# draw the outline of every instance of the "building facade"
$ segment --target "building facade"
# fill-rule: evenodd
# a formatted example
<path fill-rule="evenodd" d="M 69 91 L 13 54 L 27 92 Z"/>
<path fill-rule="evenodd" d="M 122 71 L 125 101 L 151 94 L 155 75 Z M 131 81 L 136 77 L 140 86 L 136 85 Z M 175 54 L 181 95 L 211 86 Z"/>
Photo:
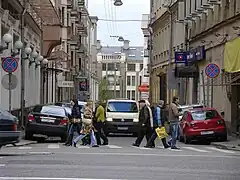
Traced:
<path fill-rule="evenodd" d="M 38 1 L 29 3 L 30 2 L 22 0 L 8 1 L 0 0 L 0 17 L 1 21 L 0 25 L 1 29 L 0 36 L 2 47 L 6 46 L 3 41 L 4 34 L 8 33 L 13 36 L 13 41 L 9 44 L 9 48 L 2 51 L 1 58 L 12 56 L 16 50 L 14 46 L 16 41 L 21 41 L 23 44 L 23 48 L 19 54 L 14 56 L 18 61 L 18 69 L 13 73 L 14 77 L 18 77 L 13 82 L 16 86 L 16 88 L 12 90 L 12 111 L 18 111 L 21 109 L 22 113 L 26 107 L 27 108 L 40 103 L 41 91 L 41 62 L 37 62 L 37 57 L 42 56 L 41 60 L 49 56 L 54 47 L 61 43 L 60 37 L 61 24 L 58 16 L 53 7 L 53 2 L 47 0 L 43 0 L 40 5 Z M 9 99 L 8 91 L 2 85 L 0 91 L 1 94 L 0 99 L 2 109 L 8 109 Z M 27 58 L 25 48 L 30 48 L 33 53 L 30 53 Z M 1 80 L 6 74 L 1 67 Z M 51 36 L 48 32 L 54 32 Z"/>
<path fill-rule="evenodd" d="M 140 86 L 143 86 L 142 90 L 140 89 L 139 88 L 140 94 L 140 99 L 144 99 L 148 100 L 149 98 L 149 51 L 150 47 L 149 45 L 150 37 L 149 28 L 150 18 L 150 14 L 143 14 L 142 17 L 142 22 L 141 27 L 143 34 L 144 38 L 143 53 L 143 68 L 140 73 L 141 78 L 142 80 Z"/>
<path fill-rule="evenodd" d="M 138 88 L 142 81 L 141 76 L 141 72 L 143 68 L 143 47 L 133 47 L 129 46 L 129 41 L 125 41 L 123 46 L 117 47 L 104 46 L 98 49 L 97 60 L 98 64 L 102 67 L 97 70 L 102 75 L 102 79 L 107 79 L 108 84 L 107 84 L 109 91 L 110 89 L 111 98 L 124 98 L 136 100 L 140 100 L 140 94 Z"/>
<path fill-rule="evenodd" d="M 204 0 L 200 1 L 196 0 L 172 1 L 171 5 L 167 5 L 161 6 L 160 1 L 153 1 L 151 16 L 151 25 L 153 29 L 153 55 L 152 74 L 153 81 L 158 81 L 158 85 L 152 88 L 154 93 L 157 88 L 157 93 L 153 95 L 156 99 L 160 99 L 164 96 L 169 97 L 168 94 L 169 77 L 167 71 L 167 66 L 169 66 L 169 50 L 171 45 L 172 55 L 171 62 L 178 58 L 174 56 L 174 52 L 188 52 L 186 59 L 188 64 L 175 64 L 171 66 L 175 73 L 177 85 L 175 90 L 171 93 L 179 96 L 183 103 L 189 104 L 196 103 L 201 103 L 207 106 L 214 107 L 220 112 L 224 112 L 227 125 L 229 132 L 236 132 L 239 124 L 236 119 L 239 115 L 238 103 L 240 102 L 239 91 L 240 68 L 234 57 L 238 57 L 235 48 L 232 44 L 239 40 L 240 1 L 236 0 Z M 206 73 L 206 67 L 214 62 L 219 68 L 219 74 L 213 78 L 209 78 Z M 165 81 L 162 85 L 161 79 L 165 77 Z M 170 11 L 173 18 L 169 18 Z M 174 41 L 169 45 L 170 40 Z M 228 67 L 232 65 L 232 69 Z M 163 90 L 167 93 L 162 93 Z"/>

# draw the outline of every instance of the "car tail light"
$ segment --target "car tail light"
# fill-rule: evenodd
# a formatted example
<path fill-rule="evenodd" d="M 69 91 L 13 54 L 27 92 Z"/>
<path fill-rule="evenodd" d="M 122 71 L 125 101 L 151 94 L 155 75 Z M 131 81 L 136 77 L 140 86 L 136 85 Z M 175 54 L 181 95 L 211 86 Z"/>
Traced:
<path fill-rule="evenodd" d="M 34 116 L 31 114 L 29 115 L 28 116 L 28 121 L 32 122 L 33 121 L 35 120 Z"/>
<path fill-rule="evenodd" d="M 63 119 L 60 121 L 60 125 L 67 125 L 68 123 L 68 119 Z"/>
<path fill-rule="evenodd" d="M 223 119 L 219 120 L 217 122 L 218 125 L 224 125 L 225 123 Z"/>
<path fill-rule="evenodd" d="M 17 124 L 15 122 L 12 126 L 12 130 L 15 131 L 17 131 Z"/>

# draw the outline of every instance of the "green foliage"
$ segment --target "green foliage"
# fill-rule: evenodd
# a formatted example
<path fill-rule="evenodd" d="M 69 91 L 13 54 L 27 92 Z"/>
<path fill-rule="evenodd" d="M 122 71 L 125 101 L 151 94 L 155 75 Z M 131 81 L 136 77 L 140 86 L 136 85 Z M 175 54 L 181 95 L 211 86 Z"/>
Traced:
<path fill-rule="evenodd" d="M 108 90 L 108 84 L 106 79 L 104 79 L 106 78 L 102 79 L 99 85 L 99 99 L 101 103 L 106 103 L 107 100 L 112 98 L 112 94 L 110 90 Z"/>

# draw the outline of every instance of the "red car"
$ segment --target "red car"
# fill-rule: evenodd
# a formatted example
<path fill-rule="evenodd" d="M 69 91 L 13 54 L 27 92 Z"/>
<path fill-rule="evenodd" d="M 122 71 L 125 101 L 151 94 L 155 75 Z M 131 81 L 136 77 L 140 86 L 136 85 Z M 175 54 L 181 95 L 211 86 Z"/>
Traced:
<path fill-rule="evenodd" d="M 217 111 L 216 109 L 212 108 L 201 108 L 199 109 L 195 109 L 189 110 L 184 112 L 182 118 L 180 122 L 180 141 L 181 141 L 187 144 L 192 142 L 192 140 L 205 139 L 209 140 L 214 139 L 219 139 L 223 141 L 227 141 L 227 132 L 225 122 L 224 120 Z"/>

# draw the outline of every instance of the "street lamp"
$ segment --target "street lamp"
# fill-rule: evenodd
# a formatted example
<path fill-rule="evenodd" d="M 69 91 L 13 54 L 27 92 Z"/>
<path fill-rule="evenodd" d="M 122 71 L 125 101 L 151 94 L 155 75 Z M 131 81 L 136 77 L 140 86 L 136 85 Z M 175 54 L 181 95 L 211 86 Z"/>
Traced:
<path fill-rule="evenodd" d="M 32 61 L 31 58 L 29 58 L 29 68 L 31 65 L 36 62 L 36 59 L 39 57 L 39 54 L 35 50 L 32 52 L 32 55 L 30 51 L 28 51 L 28 53 L 26 53 L 28 57 L 31 54 L 31 56 L 33 59 Z M 29 48 L 28 49 L 29 50 Z M 30 52 L 30 53 L 29 52 Z"/>
<path fill-rule="evenodd" d="M 48 60 L 46 58 L 45 60 L 43 56 L 39 56 L 35 61 L 35 69 L 39 66 L 41 65 L 46 66 L 44 65 L 48 64 Z"/>
<path fill-rule="evenodd" d="M 124 3 L 120 0 L 115 0 L 114 2 L 114 6 L 122 6 L 123 4 Z"/>

